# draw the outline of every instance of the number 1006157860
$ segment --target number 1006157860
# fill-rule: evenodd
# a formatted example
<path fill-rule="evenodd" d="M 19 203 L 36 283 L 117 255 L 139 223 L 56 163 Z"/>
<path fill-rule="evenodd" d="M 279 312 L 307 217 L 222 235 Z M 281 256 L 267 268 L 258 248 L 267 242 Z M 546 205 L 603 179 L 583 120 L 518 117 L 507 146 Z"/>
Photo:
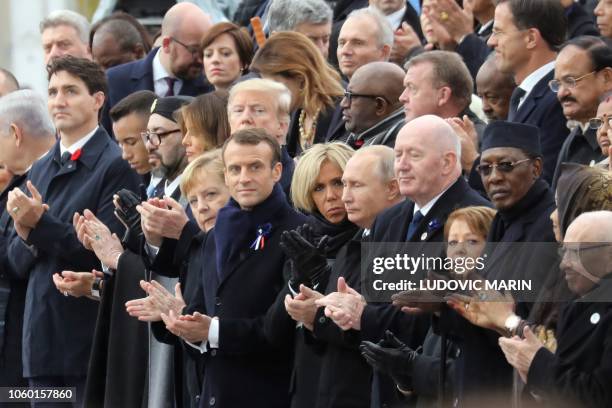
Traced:
<path fill-rule="evenodd" d="M 0 403 L 13 402 L 28 402 L 32 401 L 37 402 L 76 402 L 76 391 L 75 387 L 0 387 Z"/>

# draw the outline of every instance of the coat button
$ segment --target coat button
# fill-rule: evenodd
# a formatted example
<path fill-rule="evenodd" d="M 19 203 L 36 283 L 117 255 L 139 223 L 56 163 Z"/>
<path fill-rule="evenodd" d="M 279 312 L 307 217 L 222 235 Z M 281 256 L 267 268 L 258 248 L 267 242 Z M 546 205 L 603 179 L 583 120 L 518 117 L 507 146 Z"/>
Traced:
<path fill-rule="evenodd" d="M 216 356 L 217 352 L 217 350 L 216 349 L 212 349 L 211 352 L 211 356 L 214 357 Z"/>
<path fill-rule="evenodd" d="M 196 395 L 195 398 L 196 405 L 198 405 L 200 399 L 200 395 Z"/>
<path fill-rule="evenodd" d="M 319 319 L 319 323 L 321 324 L 325 324 L 326 322 L 326 318 L 324 317 L 320 317 Z"/>
<path fill-rule="evenodd" d="M 219 307 L 223 304 L 221 302 L 217 302 L 216 305 L 218 307 Z"/>
<path fill-rule="evenodd" d="M 216 402 L 215 397 L 211 397 L 209 400 L 209 404 L 210 406 L 214 406 Z"/>

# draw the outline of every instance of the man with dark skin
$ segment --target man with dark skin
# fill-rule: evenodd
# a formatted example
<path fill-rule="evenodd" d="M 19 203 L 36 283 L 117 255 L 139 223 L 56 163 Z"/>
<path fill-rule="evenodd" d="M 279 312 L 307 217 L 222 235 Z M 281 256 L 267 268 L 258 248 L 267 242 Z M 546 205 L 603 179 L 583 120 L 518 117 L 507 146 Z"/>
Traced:
<path fill-rule="evenodd" d="M 476 77 L 476 82 L 477 92 L 482 101 L 482 108 L 489 121 L 500 120 L 506 120 L 508 115 L 510 98 L 516 85 L 512 75 L 499 71 L 496 66 L 494 58 L 488 58 L 480 68 Z"/>
<path fill-rule="evenodd" d="M 91 50 L 94 61 L 100 65 L 105 70 L 111 67 L 140 59 L 146 55 L 145 51 L 145 47 L 142 43 L 142 38 L 139 32 L 129 21 L 116 19 L 104 23 L 95 33 L 92 42 Z"/>
<path fill-rule="evenodd" d="M 372 62 L 357 69 L 351 78 L 344 96 L 340 103 L 343 110 L 343 118 L 347 131 L 351 132 L 347 141 L 350 146 L 357 149 L 365 145 L 383 144 L 390 147 L 394 146 L 396 136 L 404 121 L 403 107 L 398 98 L 403 90 L 404 71 L 397 65 L 386 62 Z M 375 80 L 384 76 L 385 81 Z"/>

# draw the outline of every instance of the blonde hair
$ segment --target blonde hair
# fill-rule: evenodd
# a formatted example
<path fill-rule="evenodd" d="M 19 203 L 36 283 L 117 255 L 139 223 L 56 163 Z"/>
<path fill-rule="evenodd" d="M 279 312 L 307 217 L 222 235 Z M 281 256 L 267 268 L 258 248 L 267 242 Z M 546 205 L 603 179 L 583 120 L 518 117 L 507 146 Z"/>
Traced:
<path fill-rule="evenodd" d="M 496 211 L 491 208 L 483 206 L 470 206 L 453 211 L 448 217 L 445 223 L 444 232 L 445 240 L 448 240 L 449 231 L 453 222 L 458 220 L 462 220 L 466 222 L 471 231 L 482 236 L 486 239 L 490 229 L 493 218 L 495 217 Z"/>
<path fill-rule="evenodd" d="M 291 198 L 296 208 L 311 213 L 317 210 L 312 195 L 322 165 L 326 162 L 336 165 L 343 172 L 349 159 L 352 157 L 355 152 L 351 147 L 342 143 L 327 143 L 323 144 L 316 144 L 302 154 L 295 168 L 291 185 Z"/>
<path fill-rule="evenodd" d="M 221 153 L 221 149 L 214 149 L 203 154 L 194 159 L 185 169 L 182 174 L 180 188 L 182 195 L 186 197 L 198 183 L 198 178 L 204 171 L 216 177 L 224 183 L 224 168 Z"/>
<path fill-rule="evenodd" d="M 300 92 L 302 99 L 298 105 L 305 110 L 308 115 L 314 116 L 318 111 L 333 107 L 337 98 L 342 97 L 344 89 L 341 84 L 340 75 L 330 66 L 310 39 L 301 33 L 293 32 L 279 32 L 272 35 L 254 56 L 250 69 L 265 75 L 278 75 L 288 79 L 297 81 L 302 84 Z"/>
<path fill-rule="evenodd" d="M 268 79 L 254 78 L 237 83 L 229 90 L 228 105 L 228 114 L 231 115 L 230 111 L 233 100 L 238 93 L 243 92 L 257 92 L 265 95 L 269 95 L 273 97 L 277 106 L 277 117 L 280 122 L 289 123 L 290 119 L 291 99 L 291 94 L 289 90 L 284 84 Z"/>

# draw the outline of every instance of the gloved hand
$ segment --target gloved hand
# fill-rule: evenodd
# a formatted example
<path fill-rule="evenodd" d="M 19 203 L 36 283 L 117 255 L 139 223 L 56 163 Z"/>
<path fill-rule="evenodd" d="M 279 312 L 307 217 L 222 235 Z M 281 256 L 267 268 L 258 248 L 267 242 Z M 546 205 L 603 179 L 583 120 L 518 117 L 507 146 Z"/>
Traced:
<path fill-rule="evenodd" d="M 320 278 L 331 269 L 327 264 L 326 251 L 326 245 L 328 240 L 328 236 L 324 236 L 317 243 L 314 237 L 314 233 L 311 227 L 307 223 L 295 230 L 285 231 L 281 236 L 280 246 L 291 261 L 292 276 L 290 282 L 291 287 L 295 290 L 302 284 L 312 287 L 318 284 Z"/>
<path fill-rule="evenodd" d="M 418 356 L 418 352 L 407 346 L 396 337 L 391 331 L 387 330 L 383 339 L 376 344 L 368 341 L 363 341 L 360 346 L 361 354 L 374 369 L 391 377 L 400 389 L 408 391 L 412 388 L 412 371 L 414 362 Z"/>
<path fill-rule="evenodd" d="M 141 224 L 140 215 L 136 209 L 136 206 L 140 205 L 141 201 L 140 197 L 131 191 L 126 189 L 123 189 L 115 194 L 119 197 L 116 201 L 118 207 L 114 210 L 115 215 L 124 226 L 126 229 L 125 233 L 122 239 L 122 243 L 137 253 L 139 252 L 138 248 L 140 240 L 143 234 Z"/>

